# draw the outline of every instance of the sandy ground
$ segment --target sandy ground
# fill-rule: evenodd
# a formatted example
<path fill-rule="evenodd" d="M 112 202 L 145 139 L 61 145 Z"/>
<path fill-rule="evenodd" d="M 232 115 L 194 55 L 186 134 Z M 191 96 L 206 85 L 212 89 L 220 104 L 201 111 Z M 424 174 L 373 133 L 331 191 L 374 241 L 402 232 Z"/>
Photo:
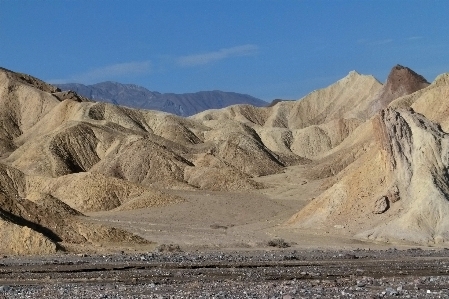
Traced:
<path fill-rule="evenodd" d="M 303 178 L 307 166 L 294 166 L 286 169 L 283 173 L 257 178 L 256 180 L 265 184 L 269 188 L 247 192 L 178 191 L 168 191 L 184 198 L 186 202 L 162 207 L 129 211 L 89 213 L 92 221 L 103 223 L 128 230 L 158 244 L 177 244 L 184 250 L 253 250 L 266 248 L 269 241 L 275 239 L 284 239 L 292 248 L 303 249 L 351 249 L 362 248 L 379 249 L 391 247 L 391 244 L 381 244 L 369 243 L 354 239 L 345 234 L 343 230 L 324 231 L 302 230 L 284 226 L 285 221 L 321 192 L 324 181 L 310 181 Z M 409 247 L 396 245 L 395 247 L 407 248 Z"/>

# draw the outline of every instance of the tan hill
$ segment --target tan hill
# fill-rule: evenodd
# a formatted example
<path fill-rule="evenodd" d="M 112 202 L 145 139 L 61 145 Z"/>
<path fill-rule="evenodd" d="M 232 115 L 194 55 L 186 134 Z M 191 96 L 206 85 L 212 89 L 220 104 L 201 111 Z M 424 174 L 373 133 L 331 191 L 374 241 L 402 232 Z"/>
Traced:
<path fill-rule="evenodd" d="M 72 93 L 62 92 L 57 88 L 29 75 L 12 72 L 0 67 L 0 105 L 1 109 L 0 116 L 1 125 L 0 136 L 0 148 L 3 152 L 15 149 L 12 139 L 19 137 L 24 132 L 30 129 L 58 103 L 63 100 L 68 99 L 79 101 L 88 101 L 87 99 L 78 96 Z"/>
<path fill-rule="evenodd" d="M 1 152 L 4 171 L 0 179 L 2 194 L 2 235 L 10 244 L 0 249 L 3 253 L 27 254 L 48 253 L 65 248 L 73 248 L 73 244 L 92 245 L 129 242 L 145 244 L 150 242 L 123 231 L 92 223 L 80 212 L 119 211 L 156 207 L 183 202 L 181 198 L 153 188 L 189 189 L 206 188 L 213 190 L 254 189 L 262 186 L 251 180 L 252 176 L 279 171 L 284 164 L 259 141 L 256 133 L 250 128 L 243 130 L 244 134 L 212 142 L 205 141 L 205 135 L 213 129 L 195 121 L 160 112 L 130 109 L 109 104 L 91 102 L 73 93 L 61 92 L 56 88 L 30 76 L 0 69 L 0 103 L 2 110 Z"/>
<path fill-rule="evenodd" d="M 230 119 L 239 121 L 244 123 L 253 124 L 266 127 L 279 127 L 293 129 L 301 129 L 313 125 L 319 125 L 336 119 L 345 118 L 352 118 L 353 111 L 354 107 L 362 103 L 369 102 L 377 92 L 381 91 L 382 85 L 373 76 L 362 75 L 352 70 L 347 76 L 328 87 L 313 92 L 298 101 L 281 101 L 268 108 L 262 108 L 245 105 L 237 105 L 218 110 L 208 110 L 191 117 L 194 119 L 203 120 L 217 120 Z"/>
<path fill-rule="evenodd" d="M 217 110 L 208 110 L 188 118 L 157 111 L 141 110 L 88 101 L 74 93 L 65 93 L 33 77 L 0 69 L 0 99 L 2 127 L 0 134 L 0 181 L 3 236 L 14 244 L 31 243 L 23 248 L 18 245 L 0 248 L 0 252 L 23 253 L 47 253 L 62 249 L 111 243 L 133 242 L 143 244 L 152 242 L 122 230 L 99 224 L 86 215 L 116 215 L 136 210 L 149 211 L 190 204 L 182 194 L 198 190 L 252 192 L 275 194 L 276 198 L 300 190 L 296 196 L 308 204 L 289 220 L 287 227 L 316 228 L 366 239 L 396 242 L 436 243 L 446 241 L 444 213 L 447 183 L 446 131 L 449 126 L 448 109 L 442 99 L 449 94 L 447 75 L 442 75 L 429 86 L 423 78 L 407 68 L 395 66 L 384 86 L 371 76 L 361 75 L 354 71 L 331 86 L 311 93 L 298 101 L 279 101 L 268 107 L 237 105 Z M 273 184 L 269 179 L 283 177 L 288 167 L 299 175 Z M 146 234 L 146 230 L 139 230 L 138 234 Z M 308 195 L 316 197 L 309 202 Z"/>
<path fill-rule="evenodd" d="M 33 198 L 35 194 L 44 194 L 55 197 L 80 212 L 89 212 L 106 211 L 120 208 L 124 205 L 129 207 L 142 208 L 155 207 L 183 201 L 180 197 L 173 196 L 151 188 L 144 188 L 140 185 L 134 184 L 128 181 L 89 172 L 84 172 L 61 176 L 57 178 L 51 178 L 32 176 L 27 178 L 27 198 Z"/>
<path fill-rule="evenodd" d="M 206 126 L 214 121 L 223 123 L 227 120 L 237 121 L 251 127 L 256 131 L 264 145 L 270 150 L 277 153 L 287 155 L 284 160 L 290 160 L 292 155 L 298 159 L 311 158 L 320 155 L 336 146 L 354 130 L 365 118 L 358 118 L 354 107 L 367 105 L 382 88 L 381 84 L 372 76 L 361 75 L 353 70 L 347 76 L 328 87 L 311 93 L 298 101 L 279 101 L 267 108 L 261 108 L 245 105 L 238 105 L 219 110 L 208 110 L 191 117 L 193 119 L 202 121 Z"/>
<path fill-rule="evenodd" d="M 104 226 L 90 223 L 82 214 L 56 198 L 47 194 L 39 194 L 33 193 L 31 196 L 32 200 L 26 199 L 29 190 L 26 176 L 21 172 L 0 163 L 0 202 L 1 206 L 0 213 L 2 230 L 1 235 L 7 242 L 2 242 L 0 249 L 3 253 L 12 254 L 32 254 L 53 253 L 67 245 L 78 244 L 97 244 L 130 241 L 140 243 L 148 242 L 127 232 Z"/>

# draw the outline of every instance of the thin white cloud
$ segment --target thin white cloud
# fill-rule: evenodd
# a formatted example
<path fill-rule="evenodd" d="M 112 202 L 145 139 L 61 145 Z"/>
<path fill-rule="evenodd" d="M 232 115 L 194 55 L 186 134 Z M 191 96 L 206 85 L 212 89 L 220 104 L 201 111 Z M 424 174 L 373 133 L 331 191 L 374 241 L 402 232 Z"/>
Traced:
<path fill-rule="evenodd" d="M 416 40 L 421 39 L 424 37 L 422 36 L 414 36 L 406 38 L 406 40 Z"/>
<path fill-rule="evenodd" d="M 253 55 L 257 52 L 258 48 L 256 45 L 248 44 L 234 47 L 221 49 L 217 51 L 209 52 L 205 53 L 182 56 L 177 58 L 176 61 L 177 65 L 184 67 L 190 67 L 204 65 L 229 58 L 234 57 L 246 56 Z"/>
<path fill-rule="evenodd" d="M 361 44 L 365 44 L 369 42 L 369 39 L 363 38 L 362 39 L 358 39 L 356 42 L 356 43 Z"/>
<path fill-rule="evenodd" d="M 149 73 L 152 65 L 150 61 L 144 61 L 140 62 L 131 62 L 115 64 L 98 68 L 92 69 L 86 72 L 79 74 L 77 74 L 65 79 L 59 79 L 47 80 L 50 82 L 55 84 L 71 82 L 84 83 L 94 83 L 99 81 L 103 81 L 119 77 L 125 76 L 142 74 Z"/>
<path fill-rule="evenodd" d="M 370 46 L 384 45 L 387 44 L 392 43 L 394 40 L 390 38 L 390 39 L 375 40 L 363 38 L 364 39 L 359 39 L 355 42 L 358 44 Z"/>
<path fill-rule="evenodd" d="M 393 39 L 383 39 L 385 40 L 380 40 L 374 41 L 367 43 L 370 45 L 383 45 L 393 42 Z"/>

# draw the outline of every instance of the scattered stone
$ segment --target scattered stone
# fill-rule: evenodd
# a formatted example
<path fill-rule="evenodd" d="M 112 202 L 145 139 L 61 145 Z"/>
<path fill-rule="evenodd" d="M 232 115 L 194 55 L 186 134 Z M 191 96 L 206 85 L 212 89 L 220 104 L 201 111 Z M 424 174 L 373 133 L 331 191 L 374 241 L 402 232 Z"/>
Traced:
<path fill-rule="evenodd" d="M 389 208 L 389 201 L 387 197 L 386 196 L 382 196 L 382 197 L 376 200 L 374 204 L 373 213 L 376 214 L 381 214 L 388 210 Z"/>

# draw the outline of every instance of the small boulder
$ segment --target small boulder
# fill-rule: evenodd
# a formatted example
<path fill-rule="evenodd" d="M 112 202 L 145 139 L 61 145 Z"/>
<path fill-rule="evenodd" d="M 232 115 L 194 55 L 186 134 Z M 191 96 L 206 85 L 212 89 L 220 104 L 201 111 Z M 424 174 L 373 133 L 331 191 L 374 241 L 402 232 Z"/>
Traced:
<path fill-rule="evenodd" d="M 389 201 L 387 196 L 383 196 L 381 197 L 375 201 L 373 211 L 374 214 L 381 214 L 385 212 L 389 209 Z"/>

